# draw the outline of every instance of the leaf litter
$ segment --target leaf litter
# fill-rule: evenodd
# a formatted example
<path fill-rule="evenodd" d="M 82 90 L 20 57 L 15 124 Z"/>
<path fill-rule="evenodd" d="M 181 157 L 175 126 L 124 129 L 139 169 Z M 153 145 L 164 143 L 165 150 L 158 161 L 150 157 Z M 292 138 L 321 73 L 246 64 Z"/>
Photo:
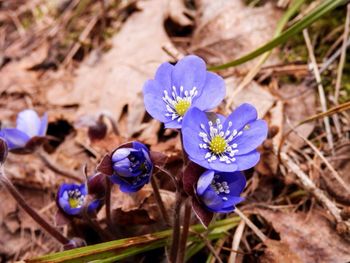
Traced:
<path fill-rule="evenodd" d="M 76 42 L 69 42 L 69 32 L 76 41 L 88 26 L 94 12 L 99 9 L 97 1 L 83 6 L 74 1 L 49 6 L 47 1 L 29 1 L 21 8 L 17 4 L 0 6 L 1 32 L 6 32 L 5 40 L 0 39 L 0 44 L 4 52 L 0 52 L 0 104 L 2 108 L 0 115 L 2 127 L 12 123 L 17 112 L 26 107 L 35 107 L 42 111 L 49 111 L 51 125 L 62 118 L 74 127 L 74 131 L 62 136 L 59 145 L 51 144 L 48 151 L 49 157 L 61 166 L 80 172 L 83 165 L 87 164 L 90 173 L 103 154 L 118 144 L 134 138 L 149 144 L 152 150 L 161 151 L 168 155 L 169 170 L 175 173 L 179 168 L 181 143 L 177 134 L 170 131 L 162 132 L 162 126 L 145 115 L 142 96 L 142 86 L 145 80 L 153 77 L 156 66 L 165 61 L 175 62 L 175 58 L 188 53 L 194 53 L 201 56 L 210 64 L 220 64 L 239 57 L 255 49 L 272 38 L 277 23 L 285 9 L 276 6 L 273 1 L 264 1 L 260 6 L 247 5 L 242 1 L 210 1 L 151 0 L 147 1 L 130 1 L 118 10 L 118 16 L 113 16 L 112 7 L 118 1 L 106 1 L 107 13 L 105 17 L 98 10 L 96 22 L 73 55 L 67 56 Z M 245 228 L 238 248 L 248 260 L 259 260 L 263 262 L 349 262 L 350 245 L 346 239 L 350 232 L 339 231 L 338 225 L 324 206 L 300 185 L 294 171 L 286 169 L 285 164 L 278 161 L 275 150 L 290 127 L 320 111 L 315 90 L 305 82 L 299 80 L 307 77 L 308 71 L 303 65 L 303 75 L 291 68 L 284 68 L 284 63 L 291 60 L 284 57 L 277 49 L 264 65 L 263 73 L 271 67 L 282 70 L 263 79 L 256 78 L 232 99 L 236 107 L 243 101 L 253 103 L 258 109 L 259 116 L 269 121 L 271 135 L 261 148 L 262 158 L 255 170 L 248 171 L 247 201 L 239 207 L 243 212 L 251 210 L 264 219 L 252 221 L 269 237 L 262 248 L 259 240 L 249 228 Z M 0 243 L 0 253 L 6 259 L 14 260 L 31 257 L 60 250 L 59 246 L 50 240 L 17 206 L 6 192 L 1 191 L 0 232 L 3 238 Z M 52 220 L 56 210 L 52 205 L 57 186 L 60 182 L 69 180 L 53 172 L 34 156 L 24 156 L 18 159 L 10 158 L 7 168 L 13 180 L 28 196 L 30 203 Z M 160 215 L 150 190 L 146 188 L 139 195 L 128 196 L 115 189 L 113 196 L 113 208 L 116 220 L 122 225 L 131 221 L 136 225 L 123 233 L 126 237 L 166 229 L 158 225 Z M 310 176 L 340 210 L 347 211 L 349 198 L 312 150 L 296 134 L 290 133 L 283 149 L 304 172 Z M 297 128 L 298 133 L 311 140 L 324 154 L 345 181 L 349 184 L 347 169 L 349 120 L 346 114 L 339 114 L 345 136 L 337 141 L 337 148 L 333 156 L 326 146 L 322 120 L 311 122 Z M 91 141 L 87 135 L 87 128 L 79 125 L 79 120 L 87 118 L 94 122 L 103 111 L 109 113 L 118 124 L 122 134 L 115 136 L 109 123 L 105 140 Z M 252 60 L 244 65 L 223 72 L 228 87 L 227 98 L 231 96 L 235 88 L 256 60 Z M 157 174 L 167 210 L 171 212 L 174 202 L 173 187 L 165 174 Z M 27 11 L 34 7 L 40 10 L 64 10 L 62 14 L 54 19 L 50 12 L 43 12 L 41 17 Z M 174 28 L 167 28 L 163 27 L 167 19 L 172 21 Z M 11 19 L 3 15 L 10 10 L 15 14 Z M 219 255 L 224 261 L 227 254 L 221 250 Z M 310 32 L 316 36 L 314 49 L 317 49 L 317 32 Z M 100 33 L 104 31 L 109 37 L 101 38 Z M 261 249 L 262 253 L 254 254 L 254 249 Z M 230 232 L 227 241 L 231 239 L 234 232 Z M 314 177 L 316 172 L 322 173 L 320 177 Z M 98 218 L 104 218 L 102 209 Z M 278 237 L 270 230 L 271 225 Z M 304 43 L 297 48 L 306 48 Z M 288 206 L 294 209 L 280 209 Z M 106 28 L 102 27 L 104 18 Z"/>

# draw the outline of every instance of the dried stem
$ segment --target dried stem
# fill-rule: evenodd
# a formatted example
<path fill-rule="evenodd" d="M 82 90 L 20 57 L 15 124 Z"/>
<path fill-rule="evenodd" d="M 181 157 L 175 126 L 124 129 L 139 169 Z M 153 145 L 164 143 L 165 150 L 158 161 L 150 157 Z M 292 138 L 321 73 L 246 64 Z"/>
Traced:
<path fill-rule="evenodd" d="M 245 227 L 245 221 L 241 220 L 236 230 L 233 238 L 231 251 L 228 263 L 234 263 L 236 262 L 236 258 L 239 246 Z"/>
<path fill-rule="evenodd" d="M 284 162 L 288 169 L 292 171 L 299 179 L 304 189 L 310 192 L 315 196 L 317 200 L 323 204 L 335 218 L 337 222 L 342 222 L 341 213 L 340 209 L 331 201 L 321 189 L 317 188 L 315 184 L 313 182 L 301 169 L 286 153 L 282 152 L 280 154 L 281 158 Z"/>
<path fill-rule="evenodd" d="M 153 190 L 154 196 L 159 209 L 164 221 L 167 225 L 170 225 L 170 222 L 169 217 L 167 212 L 163 201 L 160 193 L 158 184 L 154 176 L 151 176 L 151 183 Z"/>
<path fill-rule="evenodd" d="M 191 198 L 188 198 L 186 201 L 185 206 L 185 210 L 183 220 L 182 232 L 181 235 L 180 242 L 177 255 L 178 253 L 177 263 L 183 263 L 185 258 L 187 244 L 187 240 L 189 231 L 191 216 L 192 209 L 191 202 Z"/>
<path fill-rule="evenodd" d="M 263 242 L 265 242 L 268 238 L 259 230 L 249 218 L 244 215 L 242 211 L 241 211 L 237 208 L 236 207 L 235 211 L 240 217 L 253 231 L 260 239 Z"/>
<path fill-rule="evenodd" d="M 67 169 L 57 164 L 52 160 L 50 158 L 42 149 L 38 149 L 40 150 L 36 151 L 36 155 L 44 162 L 46 166 L 54 172 L 61 175 L 65 177 L 73 180 L 80 183 L 82 182 L 82 180 L 81 176 L 77 173 Z"/>
<path fill-rule="evenodd" d="M 70 243 L 70 240 L 63 235 L 55 228 L 51 225 L 42 217 L 30 206 L 27 203 L 23 197 L 18 191 L 12 183 L 7 177 L 4 171 L 3 167 L 1 167 L 0 170 L 0 181 L 16 201 L 21 208 L 39 225 L 54 238 L 63 245 L 66 245 Z"/>
<path fill-rule="evenodd" d="M 340 91 L 342 77 L 343 73 L 343 69 L 345 64 L 346 54 L 347 44 L 347 40 L 349 35 L 350 27 L 350 4 L 348 4 L 347 7 L 347 12 L 345 24 L 344 26 L 343 41 L 341 49 L 341 52 L 340 59 L 338 67 L 338 71 L 335 88 L 335 103 L 338 104 L 338 100 Z"/>
<path fill-rule="evenodd" d="M 316 81 L 318 85 L 318 91 L 320 99 L 322 109 L 323 113 L 327 111 L 327 105 L 325 93 L 323 87 L 321 80 L 320 72 L 319 71 L 311 42 L 307 29 L 304 29 L 303 32 L 304 37 L 307 48 L 312 65 Z M 334 147 L 333 138 L 330 125 L 330 121 L 328 117 L 324 117 L 324 123 L 327 136 L 327 140 L 330 148 L 334 153 Z"/>

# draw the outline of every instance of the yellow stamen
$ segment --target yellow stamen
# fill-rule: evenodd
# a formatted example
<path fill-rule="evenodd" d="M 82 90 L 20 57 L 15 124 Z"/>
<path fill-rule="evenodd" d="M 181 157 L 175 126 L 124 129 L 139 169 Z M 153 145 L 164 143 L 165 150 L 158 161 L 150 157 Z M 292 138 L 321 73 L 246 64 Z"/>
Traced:
<path fill-rule="evenodd" d="M 79 205 L 79 199 L 73 198 L 69 198 L 69 199 L 68 201 L 71 208 L 77 208 Z"/>
<path fill-rule="evenodd" d="M 175 109 L 178 115 L 180 116 L 184 116 L 184 115 L 187 111 L 191 105 L 191 102 L 187 100 L 181 99 L 179 99 L 175 106 Z"/>
<path fill-rule="evenodd" d="M 214 153 L 216 154 L 220 154 L 225 152 L 227 145 L 227 141 L 226 143 L 225 139 L 218 135 L 217 135 L 213 137 L 209 145 L 210 150 Z"/>

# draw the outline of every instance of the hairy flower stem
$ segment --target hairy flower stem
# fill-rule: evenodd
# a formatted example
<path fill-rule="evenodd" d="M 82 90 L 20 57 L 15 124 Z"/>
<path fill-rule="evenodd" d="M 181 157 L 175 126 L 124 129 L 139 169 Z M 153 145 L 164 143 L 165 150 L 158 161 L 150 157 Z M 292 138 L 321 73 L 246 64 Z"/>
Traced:
<path fill-rule="evenodd" d="M 17 202 L 20 207 L 36 222 L 46 231 L 54 238 L 63 245 L 66 245 L 70 243 L 70 240 L 60 233 L 57 229 L 52 226 L 43 218 L 30 206 L 27 203 L 23 197 L 18 191 L 12 183 L 7 177 L 2 167 L 1 166 L 0 171 L 0 181 Z"/>
<path fill-rule="evenodd" d="M 106 221 L 108 229 L 113 233 L 115 232 L 113 226 L 111 214 L 111 194 L 112 186 L 109 178 L 106 176 L 105 180 L 106 184 L 106 190 L 105 203 Z"/>
<path fill-rule="evenodd" d="M 174 219 L 173 225 L 172 242 L 170 252 L 170 262 L 172 263 L 176 263 L 178 250 L 179 246 L 180 236 L 180 217 L 182 201 L 182 197 L 181 190 L 177 186 L 176 193 L 176 200 L 175 204 L 173 217 Z"/>
<path fill-rule="evenodd" d="M 165 207 L 164 203 L 160 194 L 159 187 L 157 182 L 153 175 L 152 177 L 151 175 L 151 183 L 153 190 L 154 196 L 159 209 L 165 223 L 165 224 L 170 225 L 170 222 L 168 214 Z"/>
<path fill-rule="evenodd" d="M 185 210 L 183 218 L 182 232 L 177 255 L 177 263 L 183 263 L 185 258 L 187 241 L 189 231 L 191 216 L 192 207 L 191 204 L 191 198 L 188 198 L 185 202 Z"/>

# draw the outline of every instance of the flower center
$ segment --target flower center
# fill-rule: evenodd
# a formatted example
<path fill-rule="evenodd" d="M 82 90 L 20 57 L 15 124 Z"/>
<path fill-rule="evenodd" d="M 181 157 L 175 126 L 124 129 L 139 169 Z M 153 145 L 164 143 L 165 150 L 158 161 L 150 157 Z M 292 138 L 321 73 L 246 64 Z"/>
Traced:
<path fill-rule="evenodd" d="M 219 118 L 213 122 L 208 120 L 208 125 L 201 123 L 200 126 L 202 130 L 198 134 L 201 138 L 203 142 L 199 144 L 199 148 L 204 149 L 205 156 L 204 157 L 208 162 L 212 162 L 218 159 L 220 162 L 224 162 L 228 164 L 236 161 L 235 156 L 238 151 L 238 145 L 234 141 L 235 138 L 242 135 L 243 131 L 237 131 L 236 129 L 232 129 L 233 125 L 231 121 L 226 125 L 225 129 Z"/>
<path fill-rule="evenodd" d="M 68 193 L 68 202 L 71 208 L 78 208 L 82 206 L 84 202 L 85 198 L 85 196 L 81 194 L 81 192 L 77 189 L 73 190 L 69 190 Z"/>
<path fill-rule="evenodd" d="M 180 123 L 184 115 L 190 107 L 193 99 L 198 93 L 197 89 L 198 88 L 194 87 L 190 90 L 184 90 L 184 86 L 181 86 L 179 90 L 174 86 L 173 85 L 172 90 L 170 94 L 167 90 L 164 90 L 164 95 L 162 98 L 166 105 L 166 110 L 165 116 L 169 117 L 173 120 L 177 120 Z"/>
<path fill-rule="evenodd" d="M 218 135 L 215 135 L 210 142 L 209 147 L 212 152 L 216 154 L 221 154 L 225 152 L 227 145 L 227 143 L 225 139 Z"/>
<path fill-rule="evenodd" d="M 189 108 L 191 104 L 191 102 L 187 100 L 181 99 L 179 99 L 177 103 L 175 105 L 175 109 L 178 115 L 180 116 L 184 116 L 184 115 L 187 111 Z"/>
<path fill-rule="evenodd" d="M 221 195 L 223 201 L 227 201 L 228 199 L 225 195 L 231 194 L 230 193 L 230 189 L 228 184 L 227 181 L 220 181 L 220 177 L 217 173 L 214 177 L 214 178 L 211 183 L 211 187 L 217 195 Z"/>

